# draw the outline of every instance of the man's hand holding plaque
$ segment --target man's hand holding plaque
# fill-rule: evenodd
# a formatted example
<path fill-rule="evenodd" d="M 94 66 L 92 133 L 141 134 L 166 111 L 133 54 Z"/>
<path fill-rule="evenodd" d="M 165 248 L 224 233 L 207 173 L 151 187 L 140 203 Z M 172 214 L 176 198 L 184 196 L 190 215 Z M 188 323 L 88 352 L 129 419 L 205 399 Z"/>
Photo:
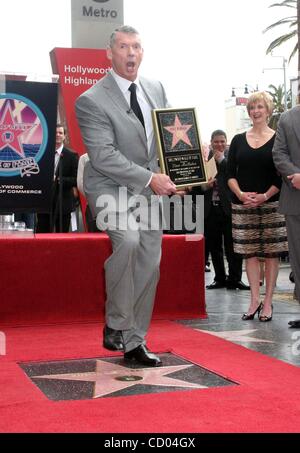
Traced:
<path fill-rule="evenodd" d="M 171 195 L 176 193 L 176 187 L 175 185 L 167 175 L 159 173 L 154 173 L 151 181 L 150 186 L 154 193 L 158 195 Z"/>

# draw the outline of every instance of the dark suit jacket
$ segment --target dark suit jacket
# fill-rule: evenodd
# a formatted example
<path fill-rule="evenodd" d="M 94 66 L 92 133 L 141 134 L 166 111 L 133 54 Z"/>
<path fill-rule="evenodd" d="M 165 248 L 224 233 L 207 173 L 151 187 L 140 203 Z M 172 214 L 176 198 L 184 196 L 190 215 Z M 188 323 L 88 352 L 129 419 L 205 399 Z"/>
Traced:
<path fill-rule="evenodd" d="M 227 180 L 227 153 L 225 150 L 224 158 L 220 164 L 216 162 L 217 167 L 218 171 L 216 178 L 218 186 L 218 190 L 219 194 L 220 202 L 224 212 L 227 216 L 231 216 L 231 211 L 230 190 L 228 186 Z M 206 190 L 200 186 L 193 188 L 193 194 L 204 195 L 204 217 L 207 218 L 210 212 L 213 192 L 213 187 Z M 213 156 L 212 152 L 209 153 L 209 159 Z"/>
<path fill-rule="evenodd" d="M 76 205 L 76 200 L 74 194 L 73 188 L 77 186 L 77 178 L 78 158 L 78 154 L 64 147 L 61 154 L 60 158 L 59 163 L 56 170 L 54 187 L 53 200 L 53 208 L 60 209 L 56 207 L 59 199 L 59 193 L 62 189 L 62 209 L 63 215 L 68 214 L 74 210 Z"/>

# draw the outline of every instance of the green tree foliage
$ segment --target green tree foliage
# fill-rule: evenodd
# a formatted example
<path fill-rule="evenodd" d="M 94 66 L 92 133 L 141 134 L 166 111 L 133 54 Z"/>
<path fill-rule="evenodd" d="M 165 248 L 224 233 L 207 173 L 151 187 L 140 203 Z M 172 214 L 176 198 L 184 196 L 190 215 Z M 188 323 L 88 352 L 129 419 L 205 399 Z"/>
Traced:
<path fill-rule="evenodd" d="M 271 42 L 266 51 L 267 54 L 272 52 L 276 48 L 289 41 L 290 40 L 294 41 L 294 46 L 292 51 L 289 57 L 289 62 L 297 52 L 298 56 L 298 103 L 300 103 L 300 54 L 299 50 L 300 42 L 300 0 L 284 0 L 284 1 L 270 5 L 270 7 L 281 7 L 290 8 L 292 15 L 284 18 L 271 25 L 264 30 L 264 33 L 278 26 L 284 25 L 288 25 L 288 31 Z"/>
<path fill-rule="evenodd" d="M 276 130 L 279 119 L 282 112 L 284 112 L 285 108 L 285 97 L 284 86 L 280 84 L 277 88 L 275 85 L 270 84 L 268 88 L 270 88 L 268 92 L 272 97 L 274 105 L 274 110 L 269 122 L 269 126 L 273 129 Z M 287 108 L 291 108 L 291 91 L 289 90 L 286 94 Z"/>
<path fill-rule="evenodd" d="M 266 55 L 267 54 L 271 53 L 274 49 L 291 40 L 294 41 L 294 46 L 292 51 L 289 57 L 289 62 L 298 51 L 298 20 L 297 13 L 300 8 L 300 0 L 284 0 L 284 1 L 270 5 L 270 7 L 281 7 L 290 8 L 292 14 L 272 24 L 263 31 L 266 32 L 279 26 L 285 25 L 288 27 L 288 31 L 277 38 L 270 43 L 266 51 Z"/>

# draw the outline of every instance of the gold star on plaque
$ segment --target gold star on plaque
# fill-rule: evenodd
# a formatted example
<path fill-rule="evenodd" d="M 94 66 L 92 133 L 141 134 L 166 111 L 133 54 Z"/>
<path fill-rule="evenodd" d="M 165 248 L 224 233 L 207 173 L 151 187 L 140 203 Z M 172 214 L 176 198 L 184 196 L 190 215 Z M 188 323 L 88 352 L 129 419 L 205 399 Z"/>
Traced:
<path fill-rule="evenodd" d="M 165 129 L 173 135 L 172 142 L 172 147 L 170 148 L 174 149 L 174 148 L 180 140 L 192 147 L 192 145 L 188 136 L 187 133 L 192 126 L 193 125 L 182 124 L 177 114 L 175 117 L 175 121 L 173 126 L 164 127 L 164 130 Z"/>

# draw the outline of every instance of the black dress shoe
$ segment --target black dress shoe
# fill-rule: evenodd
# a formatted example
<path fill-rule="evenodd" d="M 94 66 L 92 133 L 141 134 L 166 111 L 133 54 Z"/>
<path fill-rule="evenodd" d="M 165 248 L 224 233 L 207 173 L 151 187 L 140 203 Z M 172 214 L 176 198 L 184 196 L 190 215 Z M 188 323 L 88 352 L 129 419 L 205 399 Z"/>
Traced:
<path fill-rule="evenodd" d="M 233 282 L 227 281 L 226 287 L 228 288 L 226 289 L 232 290 L 236 289 L 243 290 L 250 290 L 250 286 L 247 285 L 242 282 L 243 281 Z"/>
<path fill-rule="evenodd" d="M 288 323 L 291 328 L 300 328 L 300 320 L 296 320 L 292 321 L 289 321 Z"/>
<path fill-rule="evenodd" d="M 159 357 L 149 351 L 146 346 L 142 344 L 136 348 L 128 352 L 125 352 L 124 357 L 125 361 L 129 362 L 134 361 L 147 366 L 152 366 L 157 367 L 162 365 L 162 362 Z"/>
<path fill-rule="evenodd" d="M 206 289 L 210 290 L 211 289 L 217 289 L 224 288 L 226 287 L 226 283 L 225 282 L 221 282 L 215 281 L 209 285 L 206 286 Z"/>
<path fill-rule="evenodd" d="M 103 345 L 106 349 L 114 351 L 115 350 L 123 350 L 123 342 L 122 333 L 121 331 L 112 329 L 106 325 L 105 324 L 103 331 Z"/>

